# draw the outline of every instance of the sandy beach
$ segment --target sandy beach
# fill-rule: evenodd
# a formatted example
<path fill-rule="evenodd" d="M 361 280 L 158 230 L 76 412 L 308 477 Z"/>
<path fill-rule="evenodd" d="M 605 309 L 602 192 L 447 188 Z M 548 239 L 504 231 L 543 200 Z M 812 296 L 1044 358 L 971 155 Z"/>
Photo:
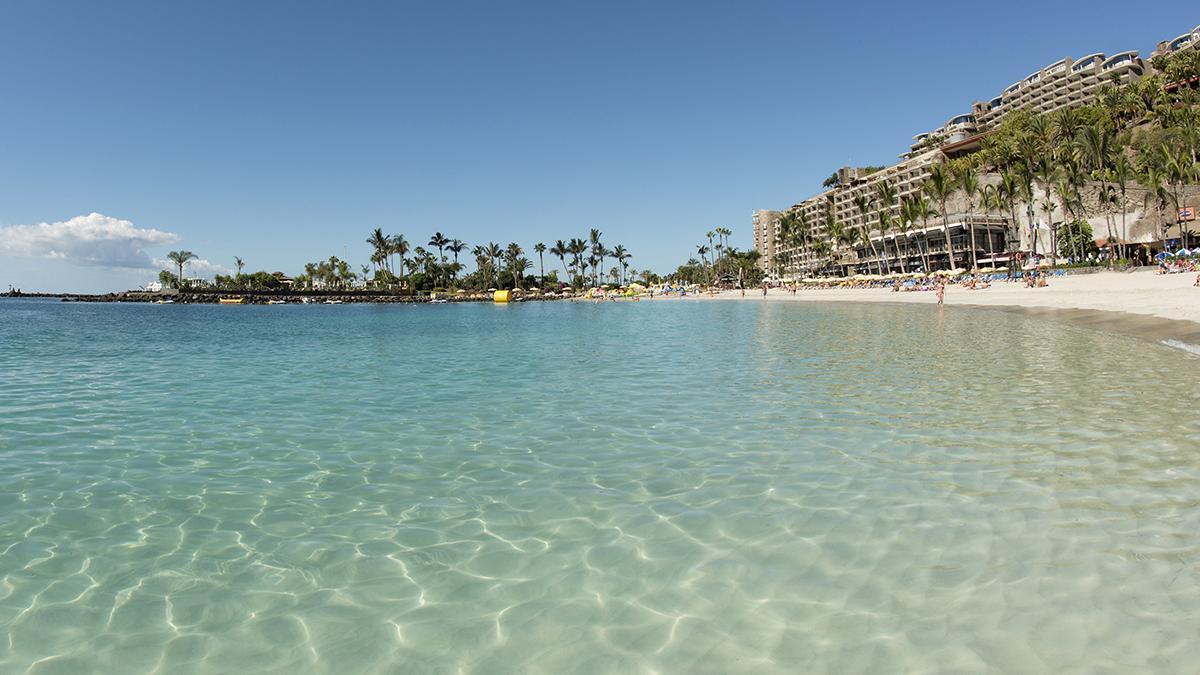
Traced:
<path fill-rule="evenodd" d="M 1200 288 L 1193 286 L 1195 274 L 1158 275 L 1150 269 L 1134 272 L 1106 272 L 1055 277 L 1046 288 L 1027 288 L 1021 283 L 998 282 L 986 289 L 972 291 L 957 285 L 947 286 L 945 298 L 946 307 L 979 307 L 1052 316 L 1091 326 L 1163 341 L 1174 341 L 1194 346 L 1200 344 Z M 888 288 L 856 289 L 836 289 L 798 290 L 795 295 L 784 289 L 771 289 L 764 300 L 759 289 L 746 289 L 746 300 L 773 302 L 884 302 L 936 305 L 934 292 L 894 292 Z M 714 299 L 742 299 L 740 291 L 728 291 L 718 295 Z"/>

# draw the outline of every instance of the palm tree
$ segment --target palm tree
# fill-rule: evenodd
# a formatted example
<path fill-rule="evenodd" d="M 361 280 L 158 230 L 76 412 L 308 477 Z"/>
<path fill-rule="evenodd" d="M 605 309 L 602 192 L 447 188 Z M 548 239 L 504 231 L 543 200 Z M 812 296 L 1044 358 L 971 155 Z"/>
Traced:
<path fill-rule="evenodd" d="M 624 271 L 628 268 L 627 261 L 630 255 L 623 245 L 619 244 L 612 249 L 611 253 L 621 267 L 622 273 L 619 282 L 624 285 L 625 280 Z"/>
<path fill-rule="evenodd" d="M 544 263 L 543 255 L 547 248 L 544 243 L 539 242 L 535 244 L 534 249 L 537 253 L 539 257 L 540 279 L 540 284 L 544 286 L 545 282 Z"/>
<path fill-rule="evenodd" d="M 517 275 L 516 265 L 518 260 L 524 254 L 522 249 L 516 242 L 511 242 L 506 248 L 504 255 L 505 260 L 509 265 L 510 271 L 513 275 L 513 288 L 516 289 L 520 287 L 520 279 Z M 523 266 L 521 270 L 523 272 L 525 268 Z"/>
<path fill-rule="evenodd" d="M 715 232 L 723 239 L 723 248 L 728 250 L 728 239 L 732 232 L 730 229 L 723 227 L 716 227 Z"/>
<path fill-rule="evenodd" d="M 244 268 L 245 264 L 243 260 L 240 256 L 235 256 L 235 261 L 236 273 L 238 277 L 240 277 Z"/>
<path fill-rule="evenodd" d="M 890 210 L 886 208 L 881 208 L 878 213 L 878 221 L 881 234 L 885 234 L 892 229 L 894 222 Z M 883 259 L 887 267 L 888 274 L 890 271 L 890 263 L 887 262 L 887 252 L 886 239 L 881 237 L 881 244 Z M 899 255 L 898 243 L 896 243 L 897 253 Z"/>
<path fill-rule="evenodd" d="M 176 288 L 181 291 L 184 284 L 183 269 L 185 264 L 198 257 L 194 253 L 186 250 L 172 251 L 168 253 L 167 258 L 171 261 L 177 264 L 178 273 L 176 279 Z"/>
<path fill-rule="evenodd" d="M 1139 182 L 1147 189 L 1144 198 L 1144 204 L 1147 208 L 1153 201 L 1158 217 L 1159 227 L 1158 229 L 1165 247 L 1169 227 L 1166 223 L 1163 214 L 1168 204 L 1174 203 L 1175 208 L 1179 205 L 1173 201 L 1174 196 L 1166 186 L 1165 177 L 1161 171 L 1155 167 L 1149 165 L 1145 174 L 1139 178 Z"/>
<path fill-rule="evenodd" d="M 809 258 L 811 251 L 812 224 L 809 220 L 807 214 L 803 209 L 795 214 L 795 228 L 797 239 L 805 258 Z M 805 267 L 806 273 L 812 267 L 806 263 Z"/>
<path fill-rule="evenodd" d="M 1048 224 L 1053 222 L 1053 211 L 1056 205 L 1049 192 L 1047 192 L 1040 205 L 1046 214 Z M 1052 264 L 1056 261 L 1057 257 L 1057 226 L 1050 225 L 1051 234 L 1050 255 Z"/>
<path fill-rule="evenodd" d="M 1127 190 L 1129 182 L 1134 178 L 1133 169 L 1125 153 L 1119 153 L 1114 163 L 1111 176 L 1120 196 L 1119 204 L 1121 220 L 1121 244 L 1122 258 L 1129 259 L 1128 242 L 1128 233 L 1126 220 L 1127 202 Z"/>
<path fill-rule="evenodd" d="M 969 236 L 971 251 L 972 271 L 973 275 L 978 273 L 976 236 L 974 224 L 971 218 L 972 209 L 979 192 L 979 184 L 977 172 L 969 165 L 965 165 L 958 171 L 958 179 L 959 187 L 963 194 L 965 203 L 965 210 L 964 219 L 969 232 Z"/>
<path fill-rule="evenodd" d="M 1005 188 L 1002 182 L 999 186 L 986 185 L 981 192 L 981 205 L 984 209 L 985 216 L 990 216 L 992 209 L 1003 215 L 1007 203 L 1004 192 Z M 996 263 L 996 252 L 990 222 L 986 227 L 988 253 L 994 267 Z"/>
<path fill-rule="evenodd" d="M 1016 170 L 1010 169 L 1002 173 L 1000 186 L 998 191 L 1002 204 L 1001 210 L 1007 209 L 1009 216 L 1009 228 L 1005 235 L 1007 251 L 1007 241 L 1019 241 L 1019 234 L 1015 210 L 1017 201 L 1021 191 L 1021 185 L 1020 178 Z"/>
<path fill-rule="evenodd" d="M 884 180 L 877 185 L 876 196 L 880 206 L 879 217 L 879 229 L 881 237 L 881 245 L 883 249 L 883 259 L 890 273 L 890 264 L 887 260 L 886 251 L 886 236 L 894 222 L 891 211 L 896 200 L 896 191 L 889 181 Z"/>
<path fill-rule="evenodd" d="M 928 218 L 933 215 L 933 211 L 927 199 L 919 193 L 904 198 L 902 206 L 902 219 L 906 221 L 909 228 L 915 227 L 916 222 L 920 220 L 922 224 L 922 236 L 917 239 L 918 245 L 918 250 L 922 260 L 923 271 L 929 272 L 929 265 L 927 240 Z"/>
<path fill-rule="evenodd" d="M 566 243 L 561 239 L 556 241 L 555 245 L 550 250 L 551 254 L 559 258 L 564 270 L 564 279 L 570 280 L 570 276 L 565 259 L 568 254 L 570 254 L 570 251 Z"/>
<path fill-rule="evenodd" d="M 429 246 L 436 247 L 439 253 L 439 261 L 445 261 L 444 249 L 451 241 L 440 232 L 435 232 L 428 243 Z"/>
<path fill-rule="evenodd" d="M 589 241 L 592 253 L 591 256 L 593 258 L 597 257 L 597 250 L 602 247 L 601 240 L 602 232 L 596 228 L 590 228 Z M 596 285 L 596 266 L 592 264 L 593 272 L 593 285 Z"/>
<path fill-rule="evenodd" d="M 438 249 L 438 262 L 444 265 L 446 259 L 444 253 L 444 249 L 451 241 L 440 232 L 435 232 L 428 243 L 428 245 Z"/>
<path fill-rule="evenodd" d="M 1032 254 L 1036 255 L 1038 241 L 1035 217 L 1034 183 L 1036 174 L 1036 164 L 1042 153 L 1042 149 L 1033 133 L 1025 133 L 1020 136 L 1017 145 L 1017 156 L 1018 162 L 1017 176 L 1020 180 L 1020 197 L 1025 204 L 1031 239 L 1031 248 Z M 1031 120 L 1031 132 L 1033 125 Z M 1033 119 L 1042 119 L 1038 117 Z"/>
<path fill-rule="evenodd" d="M 510 269 L 512 273 L 514 281 L 514 289 L 519 289 L 521 285 L 521 281 L 524 277 L 524 271 L 532 267 L 531 261 L 521 256 L 519 256 L 510 261 Z"/>
<path fill-rule="evenodd" d="M 574 264 L 576 271 L 575 279 L 578 281 L 581 288 L 586 278 L 586 269 L 584 261 L 584 254 L 588 249 L 588 244 L 585 240 L 578 238 L 571 238 L 569 246 L 569 251 L 573 255 L 575 263 Z M 593 230 L 598 236 L 599 230 Z"/>
<path fill-rule="evenodd" d="M 375 228 L 365 242 L 373 248 L 372 262 L 379 260 L 384 261 L 390 252 L 392 241 L 383 232 L 381 228 Z"/>
<path fill-rule="evenodd" d="M 1097 204 L 1104 212 L 1107 232 L 1108 256 L 1108 265 L 1111 269 L 1115 264 L 1115 259 L 1117 255 L 1118 242 L 1114 236 L 1113 228 L 1115 219 L 1111 211 L 1116 198 L 1113 189 L 1105 182 L 1100 182 L 1096 195 Z"/>
<path fill-rule="evenodd" d="M 1091 126 L 1086 127 L 1078 109 L 1074 108 L 1063 108 L 1048 119 L 1050 130 L 1049 138 L 1054 145 L 1062 147 L 1074 142 L 1082 129 L 1095 128 Z"/>
<path fill-rule="evenodd" d="M 1078 155 L 1084 166 L 1100 184 L 1097 194 L 1098 205 L 1104 209 L 1109 243 L 1109 266 L 1113 265 L 1116 251 L 1114 244 L 1112 204 L 1114 195 L 1106 179 L 1108 175 L 1113 152 L 1112 143 L 1112 134 L 1105 128 L 1098 125 L 1089 125 L 1079 133 L 1077 143 Z"/>
<path fill-rule="evenodd" d="M 484 255 L 492 262 L 492 266 L 495 277 L 495 283 L 499 287 L 499 260 L 504 252 L 497 243 L 491 242 L 484 247 Z"/>
<path fill-rule="evenodd" d="M 388 257 L 395 255 L 399 256 L 400 263 L 397 277 L 403 279 L 405 275 L 404 270 L 404 265 L 405 257 L 410 251 L 410 245 L 402 233 L 391 236 L 390 244 L 387 248 Z"/>
<path fill-rule="evenodd" d="M 948 269 L 955 269 L 955 258 L 949 228 L 947 209 L 947 202 L 956 190 L 956 185 L 946 164 L 938 162 L 930 166 L 930 172 L 923 185 L 923 189 L 938 205 L 943 222 L 943 229 L 948 259 Z"/>
<path fill-rule="evenodd" d="M 708 260 L 707 256 L 710 250 L 709 247 L 703 244 L 699 244 L 696 248 L 697 253 L 700 257 L 702 265 L 707 266 L 708 264 Z"/>
<path fill-rule="evenodd" d="M 601 243 L 597 243 L 593 248 L 593 255 L 595 258 L 595 262 L 593 262 L 593 273 L 599 283 L 603 283 L 603 278 L 604 274 L 603 269 L 605 258 L 612 252 Z"/>
<path fill-rule="evenodd" d="M 869 228 L 868 221 L 868 216 L 872 203 L 871 198 L 865 194 L 861 193 L 854 196 L 852 201 L 858 210 L 861 218 L 861 229 L 866 232 Z M 874 257 L 878 257 L 877 251 L 875 250 L 874 245 L 871 241 L 869 235 L 865 238 L 860 235 L 854 238 L 866 242 L 870 246 L 864 246 L 864 252 L 869 249 Z"/>
<path fill-rule="evenodd" d="M 1048 157 L 1040 156 L 1033 164 L 1033 175 L 1039 184 L 1044 196 L 1043 206 L 1049 198 L 1052 187 L 1058 176 L 1058 168 Z M 1047 212 L 1047 220 L 1046 225 L 1051 233 L 1051 247 L 1050 256 L 1053 263 L 1057 258 L 1056 227 L 1052 221 L 1052 210 Z M 1040 117 L 1033 119 L 1044 119 Z"/>
<path fill-rule="evenodd" d="M 466 250 L 468 244 L 458 239 L 453 239 L 448 242 L 447 249 L 453 254 L 454 266 L 453 275 L 456 280 L 458 270 L 462 268 L 459 264 L 459 254 Z"/>
<path fill-rule="evenodd" d="M 871 237 L 868 229 L 860 228 L 857 232 L 859 239 L 858 244 L 862 246 L 865 251 L 871 243 Z M 868 266 L 868 272 L 869 270 L 869 264 Z"/>
<path fill-rule="evenodd" d="M 905 238 L 905 243 L 906 255 L 911 241 L 910 232 L 915 225 L 918 216 L 916 212 L 916 199 L 911 196 L 901 197 L 900 216 L 900 229 Z"/>
<path fill-rule="evenodd" d="M 789 269 L 796 258 L 789 249 L 792 243 L 792 236 L 795 226 L 795 213 L 788 211 L 781 214 L 779 221 L 779 232 L 777 236 L 778 248 L 781 249 L 781 254 L 786 253 L 781 262 L 781 277 L 791 270 Z"/>
<path fill-rule="evenodd" d="M 1189 244 L 1188 235 L 1178 217 L 1178 207 L 1181 202 L 1181 188 L 1191 180 L 1192 168 L 1187 152 L 1181 148 L 1176 150 L 1163 143 L 1160 150 L 1164 176 L 1170 185 L 1176 210 L 1175 223 L 1179 224 L 1181 243 L 1182 247 L 1187 248 Z"/>

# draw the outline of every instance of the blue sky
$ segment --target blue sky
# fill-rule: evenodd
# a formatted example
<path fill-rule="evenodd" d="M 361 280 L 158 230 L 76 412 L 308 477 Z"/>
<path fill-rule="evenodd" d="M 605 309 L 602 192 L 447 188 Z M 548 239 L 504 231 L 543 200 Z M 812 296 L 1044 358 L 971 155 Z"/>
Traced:
<path fill-rule="evenodd" d="M 986 15 L 971 3 L 493 2 L 45 2 L 6 3 L 0 20 L 0 288 L 96 291 L 132 287 L 156 275 L 146 266 L 172 248 L 188 248 L 213 265 L 229 267 L 237 254 L 252 268 L 298 272 L 305 262 L 335 255 L 366 263 L 365 235 L 376 225 L 423 244 L 435 230 L 470 242 L 550 242 L 600 228 L 608 245 L 623 244 L 633 252 L 632 267 L 667 271 L 686 259 L 712 226 L 730 227 L 736 247 L 749 247 L 751 210 L 784 207 L 816 191 L 821 180 L 842 164 L 891 163 L 913 134 L 932 128 L 1059 57 L 1137 49 L 1146 57 L 1155 44 L 1200 24 L 1200 6 L 1182 2 L 1158 2 L 1150 12 L 1125 2 L 1054 3 L 1007 2 Z"/>

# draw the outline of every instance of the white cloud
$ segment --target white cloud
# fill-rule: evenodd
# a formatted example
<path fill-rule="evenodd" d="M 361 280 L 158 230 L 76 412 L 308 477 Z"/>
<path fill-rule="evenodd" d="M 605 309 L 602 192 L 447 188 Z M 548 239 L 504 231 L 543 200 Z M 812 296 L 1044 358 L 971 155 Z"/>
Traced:
<path fill-rule="evenodd" d="M 203 259 L 193 259 L 184 266 L 184 277 L 188 279 L 202 278 L 211 280 L 213 276 L 217 274 L 228 275 L 232 273 L 231 269 L 219 264 Z M 156 267 L 174 273 L 178 271 L 177 264 L 171 260 L 154 258 L 153 262 Z"/>
<path fill-rule="evenodd" d="M 154 268 L 151 259 L 145 251 L 145 247 L 170 245 L 179 241 L 178 235 L 154 229 L 137 229 L 130 221 L 117 219 L 97 213 L 58 222 L 0 227 L 0 254 L 58 260 L 77 265 L 122 268 Z"/>

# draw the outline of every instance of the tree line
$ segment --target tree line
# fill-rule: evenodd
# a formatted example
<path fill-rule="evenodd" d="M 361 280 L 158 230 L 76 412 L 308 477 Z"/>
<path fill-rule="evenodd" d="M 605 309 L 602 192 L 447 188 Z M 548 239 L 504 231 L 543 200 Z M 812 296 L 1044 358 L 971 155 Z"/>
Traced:
<path fill-rule="evenodd" d="M 303 273 L 292 279 L 280 272 L 243 273 L 245 263 L 241 257 L 235 257 L 235 274 L 214 276 L 213 285 L 224 289 L 271 290 L 280 288 L 290 282 L 293 288 L 341 289 L 366 286 L 386 290 L 426 291 L 444 289 L 482 290 L 489 288 L 511 289 L 558 286 L 560 282 L 557 269 L 546 270 L 546 254 L 558 259 L 567 283 L 577 289 L 605 284 L 622 285 L 636 279 L 649 283 L 657 281 L 659 276 L 647 270 L 640 272 L 629 265 L 633 254 L 623 245 L 607 246 L 599 229 L 592 228 L 587 237 L 558 240 L 550 246 L 538 241 L 531 250 L 537 257 L 537 275 L 531 275 L 535 265 L 518 243 L 511 242 L 505 246 L 492 242 L 471 246 L 463 241 L 436 231 L 424 246 L 414 245 L 402 234 L 386 235 L 382 228 L 374 228 L 364 242 L 370 247 L 369 264 L 356 268 L 336 256 L 305 264 Z M 167 256 L 176 266 L 176 273 L 165 270 L 158 276 L 164 285 L 181 288 L 189 283 L 184 274 L 184 267 L 198 257 L 193 252 L 171 251 Z M 467 272 L 467 254 L 473 257 L 474 269 Z"/>

